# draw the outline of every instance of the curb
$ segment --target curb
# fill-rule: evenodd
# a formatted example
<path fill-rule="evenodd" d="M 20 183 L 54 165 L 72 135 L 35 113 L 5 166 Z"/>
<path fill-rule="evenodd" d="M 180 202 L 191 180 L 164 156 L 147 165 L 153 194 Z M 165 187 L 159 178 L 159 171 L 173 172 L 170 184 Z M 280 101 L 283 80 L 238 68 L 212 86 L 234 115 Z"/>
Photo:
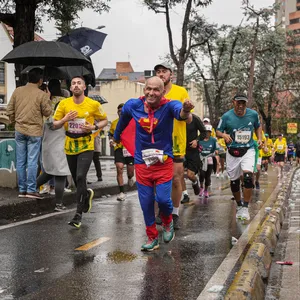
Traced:
<path fill-rule="evenodd" d="M 287 211 L 287 202 L 291 187 L 292 177 L 294 176 L 295 170 L 291 171 L 285 179 L 285 182 L 277 197 L 277 201 L 274 203 L 272 208 L 268 214 L 254 238 L 254 243 L 248 251 L 240 269 L 235 276 L 233 281 L 226 293 L 225 298 L 226 300 L 233 299 L 237 299 L 241 300 L 246 299 L 264 299 L 266 295 L 266 291 L 265 284 L 269 276 L 272 262 L 271 254 L 272 256 L 274 254 L 282 224 Z"/>
<path fill-rule="evenodd" d="M 215 300 L 224 299 L 229 300 L 264 299 L 266 291 L 266 282 L 269 277 L 272 260 L 272 256 L 274 253 L 284 217 L 287 211 L 288 199 L 295 170 L 290 170 L 282 182 L 278 184 L 265 203 L 254 218 L 240 238 L 237 244 L 233 246 L 229 253 L 205 287 L 197 299 L 198 300 Z"/>
<path fill-rule="evenodd" d="M 53 211 L 55 207 L 55 198 L 52 196 L 48 196 L 40 200 L 26 198 L 20 199 L 14 199 L 10 204 L 0 205 L 0 220 L 17 220 L 32 216 L 37 215 L 48 213 Z M 92 184 L 87 187 L 94 189 L 94 198 L 98 198 L 107 195 L 114 195 L 119 193 L 119 188 L 117 185 L 113 186 L 108 186 L 100 187 L 96 184 Z M 63 201 L 65 205 L 69 206 L 76 203 L 75 197 L 76 193 L 72 192 L 73 193 L 64 193 Z M 136 184 L 131 188 L 127 187 L 127 192 L 136 190 Z"/>

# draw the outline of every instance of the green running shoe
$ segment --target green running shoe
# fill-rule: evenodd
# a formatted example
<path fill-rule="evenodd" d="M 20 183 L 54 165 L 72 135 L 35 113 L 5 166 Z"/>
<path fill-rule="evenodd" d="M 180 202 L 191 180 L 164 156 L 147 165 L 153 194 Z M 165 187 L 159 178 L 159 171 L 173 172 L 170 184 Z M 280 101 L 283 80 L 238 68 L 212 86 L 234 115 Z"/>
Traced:
<path fill-rule="evenodd" d="M 80 214 L 78 213 L 76 213 L 72 220 L 69 222 L 68 223 L 69 225 L 74 227 L 78 229 L 81 227 L 81 220 L 82 218 Z"/>
<path fill-rule="evenodd" d="M 141 251 L 152 251 L 158 249 L 159 247 L 158 239 L 157 238 L 155 239 L 151 239 L 149 238 L 147 242 L 141 246 Z"/>
<path fill-rule="evenodd" d="M 84 207 L 83 212 L 86 213 L 90 212 L 90 211 L 92 207 L 92 200 L 94 196 L 94 191 L 90 188 L 88 188 L 87 191 L 88 194 L 84 204 Z"/>
<path fill-rule="evenodd" d="M 173 225 L 173 219 L 170 224 L 167 225 L 163 224 L 163 239 L 165 243 L 169 243 L 170 242 L 174 239 L 175 235 L 175 233 Z"/>

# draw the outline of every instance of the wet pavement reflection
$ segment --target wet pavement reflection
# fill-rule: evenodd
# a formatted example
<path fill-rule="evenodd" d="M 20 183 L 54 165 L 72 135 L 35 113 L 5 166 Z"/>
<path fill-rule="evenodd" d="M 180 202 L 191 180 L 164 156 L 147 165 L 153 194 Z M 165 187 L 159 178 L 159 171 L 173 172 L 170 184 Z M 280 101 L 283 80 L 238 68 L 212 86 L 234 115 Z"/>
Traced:
<path fill-rule="evenodd" d="M 0 259 L 0 299 L 37 299 L 54 300 L 83 299 L 87 300 L 110 299 L 150 299 L 154 300 L 171 299 L 196 299 L 232 247 L 231 242 L 232 237 L 238 238 L 248 225 L 235 219 L 235 203 L 231 199 L 231 193 L 227 179 L 217 179 L 213 177 L 211 196 L 207 201 L 192 195 L 191 186 L 189 192 L 192 202 L 181 207 L 182 228 L 176 232 L 176 238 L 169 244 L 160 243 L 160 249 L 150 253 L 142 253 L 139 248 L 145 240 L 144 224 L 136 193 L 130 193 L 125 202 L 118 202 L 115 197 L 95 199 L 91 214 L 84 215 L 82 228 L 77 230 L 66 225 L 75 212 L 58 215 L 45 219 L 2 230 L 0 229 Z M 255 190 L 251 207 L 251 215 L 255 214 L 266 200 L 277 184 L 276 174 L 271 169 L 269 175 L 261 177 L 261 191 Z M 89 242 L 106 237 L 99 245 L 85 251 L 74 250 Z"/>

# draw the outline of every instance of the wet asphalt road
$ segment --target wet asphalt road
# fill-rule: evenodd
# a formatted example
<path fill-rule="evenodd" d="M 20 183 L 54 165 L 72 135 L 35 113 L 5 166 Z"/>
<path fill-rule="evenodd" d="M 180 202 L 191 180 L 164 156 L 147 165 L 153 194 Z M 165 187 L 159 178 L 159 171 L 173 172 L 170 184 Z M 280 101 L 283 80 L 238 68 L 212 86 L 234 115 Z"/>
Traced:
<path fill-rule="evenodd" d="M 82 227 L 78 230 L 67 225 L 68 221 L 73 217 L 74 211 L 61 214 L 54 214 L 47 218 L 0 230 L 0 300 L 17 299 L 73 300 L 80 299 L 90 300 L 107 299 L 111 300 L 128 299 L 155 300 L 174 299 L 179 300 L 196 299 L 206 284 L 230 250 L 232 236 L 239 237 L 247 225 L 235 220 L 235 204 L 230 199 L 231 195 L 227 180 L 213 178 L 211 197 L 206 202 L 192 195 L 191 203 L 181 207 L 182 228 L 176 232 L 176 238 L 169 244 L 160 243 L 160 249 L 150 253 L 141 252 L 140 247 L 146 240 L 143 220 L 136 192 L 130 193 L 125 202 L 118 202 L 115 197 L 96 199 L 91 213 L 84 215 Z M 277 183 L 276 173 L 271 172 L 261 178 L 261 190 L 254 192 L 252 214 L 262 205 Z M 97 241 L 99 245 L 87 250 L 74 250 L 93 241 Z"/>

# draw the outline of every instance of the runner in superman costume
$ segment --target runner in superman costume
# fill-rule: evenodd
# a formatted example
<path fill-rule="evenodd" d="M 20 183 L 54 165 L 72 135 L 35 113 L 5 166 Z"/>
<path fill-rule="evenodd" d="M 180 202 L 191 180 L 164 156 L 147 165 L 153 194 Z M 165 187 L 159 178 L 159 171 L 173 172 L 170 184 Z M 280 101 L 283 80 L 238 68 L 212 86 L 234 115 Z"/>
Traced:
<path fill-rule="evenodd" d="M 172 214 L 173 206 L 171 198 L 171 194 L 173 170 L 172 135 L 174 118 L 181 121 L 192 122 L 192 116 L 190 112 L 194 107 L 190 101 L 182 103 L 178 101 L 171 101 L 163 97 L 164 91 L 164 85 L 161 79 L 157 77 L 152 77 L 147 80 L 145 85 L 144 92 L 145 96 L 137 99 L 131 99 L 126 102 L 122 110 L 120 119 L 114 134 L 114 138 L 116 142 L 120 141 L 122 133 L 132 119 L 135 121 L 135 144 L 134 161 L 136 173 L 139 200 L 143 212 L 148 240 L 141 248 L 142 251 L 150 251 L 159 248 L 158 237 L 158 233 L 155 222 L 154 201 L 156 200 L 160 209 L 163 226 L 163 240 L 167 243 L 171 241 L 175 235 L 173 225 Z"/>

